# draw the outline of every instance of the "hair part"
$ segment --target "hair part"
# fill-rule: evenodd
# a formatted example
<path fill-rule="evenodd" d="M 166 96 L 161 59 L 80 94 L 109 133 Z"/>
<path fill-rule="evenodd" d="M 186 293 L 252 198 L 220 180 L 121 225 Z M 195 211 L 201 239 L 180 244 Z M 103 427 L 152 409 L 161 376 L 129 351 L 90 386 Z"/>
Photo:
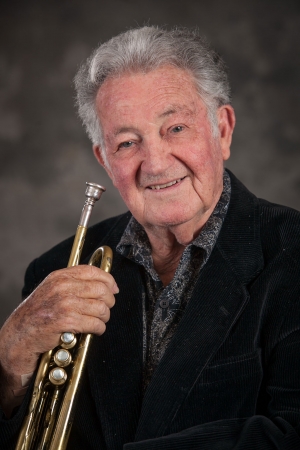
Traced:
<path fill-rule="evenodd" d="M 231 95 L 226 66 L 223 60 L 215 51 L 211 49 L 206 40 L 200 36 L 197 29 L 175 28 L 168 30 L 160 27 L 150 26 L 139 27 L 120 34 L 99 46 L 80 68 L 75 78 L 75 85 L 77 93 L 77 103 L 79 115 L 93 144 L 101 147 L 104 160 L 107 164 L 104 148 L 104 143 L 101 125 L 98 118 L 95 100 L 99 89 L 107 78 L 120 76 L 126 73 L 147 73 L 160 67 L 169 64 L 189 72 L 194 78 L 199 95 L 206 106 L 208 116 L 212 129 L 212 134 L 215 138 L 218 134 L 217 110 L 220 106 L 231 103 Z"/>

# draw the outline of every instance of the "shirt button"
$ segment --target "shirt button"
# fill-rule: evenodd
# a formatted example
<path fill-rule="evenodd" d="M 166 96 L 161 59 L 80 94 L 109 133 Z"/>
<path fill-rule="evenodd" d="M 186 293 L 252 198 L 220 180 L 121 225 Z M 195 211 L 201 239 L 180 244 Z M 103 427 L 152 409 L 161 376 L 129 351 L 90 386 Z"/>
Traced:
<path fill-rule="evenodd" d="M 160 303 L 160 307 L 164 309 L 164 308 L 168 308 L 169 304 L 169 300 L 161 300 Z"/>

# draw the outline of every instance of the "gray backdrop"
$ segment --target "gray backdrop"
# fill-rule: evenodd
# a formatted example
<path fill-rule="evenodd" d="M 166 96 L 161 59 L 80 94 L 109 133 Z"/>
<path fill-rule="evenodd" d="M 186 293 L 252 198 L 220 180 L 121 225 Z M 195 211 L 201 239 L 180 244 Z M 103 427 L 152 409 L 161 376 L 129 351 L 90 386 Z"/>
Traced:
<path fill-rule="evenodd" d="M 124 211 L 125 207 L 103 171 L 93 159 L 91 147 L 73 107 L 74 95 L 72 80 L 79 65 L 97 44 L 124 30 L 137 25 L 150 24 L 197 26 L 223 56 L 229 65 L 237 123 L 229 166 L 252 191 L 259 196 L 300 209 L 299 92 L 300 56 L 299 52 L 300 0 L 247 0 L 210 0 L 206 1 L 184 0 L 99 0 L 1 1 L 0 15 L 0 153 L 1 219 L 0 247 L 2 256 L 0 263 L 0 323 L 19 302 L 24 270 L 30 261 L 56 243 L 74 233 L 84 199 L 85 180 L 98 182 L 107 186 L 107 192 L 94 212 L 93 222 Z"/>

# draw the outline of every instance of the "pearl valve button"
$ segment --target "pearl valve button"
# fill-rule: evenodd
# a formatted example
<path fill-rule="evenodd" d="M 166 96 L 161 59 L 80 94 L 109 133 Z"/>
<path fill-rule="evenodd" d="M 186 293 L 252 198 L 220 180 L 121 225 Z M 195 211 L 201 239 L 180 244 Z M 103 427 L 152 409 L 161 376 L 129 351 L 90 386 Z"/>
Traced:
<path fill-rule="evenodd" d="M 68 349 L 73 348 L 76 344 L 77 340 L 75 334 L 70 332 L 66 332 L 61 335 L 61 345 L 63 348 Z"/>
<path fill-rule="evenodd" d="M 67 374 L 65 370 L 62 368 L 55 368 L 51 370 L 49 374 L 49 378 L 52 384 L 56 385 L 60 385 L 64 384 L 67 378 Z"/>
<path fill-rule="evenodd" d="M 65 349 L 60 349 L 55 353 L 54 360 L 56 364 L 60 367 L 64 367 L 70 364 L 72 360 L 72 357 L 69 351 Z"/>

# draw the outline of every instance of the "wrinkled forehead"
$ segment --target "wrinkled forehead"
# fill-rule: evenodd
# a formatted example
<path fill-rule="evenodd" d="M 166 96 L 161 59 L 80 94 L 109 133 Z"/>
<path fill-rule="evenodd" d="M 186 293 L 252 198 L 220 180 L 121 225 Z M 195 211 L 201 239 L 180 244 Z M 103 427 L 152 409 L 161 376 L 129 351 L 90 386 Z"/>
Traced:
<path fill-rule="evenodd" d="M 104 120 L 108 111 L 114 109 L 119 113 L 124 113 L 135 108 L 141 110 L 144 102 L 144 113 L 147 109 L 156 108 L 159 116 L 167 116 L 176 112 L 185 111 L 191 113 L 194 108 L 193 103 L 201 101 L 194 78 L 189 71 L 166 65 L 154 70 L 146 72 L 127 72 L 117 76 L 112 76 L 106 79 L 97 92 L 96 101 L 97 112 L 100 118 Z"/>
<path fill-rule="evenodd" d="M 168 64 L 164 64 L 152 70 L 144 71 L 138 70 L 132 71 L 125 71 L 116 75 L 112 74 L 107 76 L 99 88 L 96 97 L 96 101 L 103 100 L 104 96 L 109 95 L 112 102 L 115 92 L 121 93 L 123 89 L 126 95 L 125 86 L 128 87 L 129 80 L 133 86 L 139 85 L 141 81 L 143 86 L 147 87 L 144 92 L 151 89 L 155 92 L 163 86 L 164 88 L 168 87 L 171 89 L 178 86 L 182 89 L 194 90 L 192 91 L 201 98 L 198 87 L 197 81 L 191 71 Z M 110 90 L 109 87 L 113 87 Z M 104 92 L 107 95 L 103 95 Z"/>

